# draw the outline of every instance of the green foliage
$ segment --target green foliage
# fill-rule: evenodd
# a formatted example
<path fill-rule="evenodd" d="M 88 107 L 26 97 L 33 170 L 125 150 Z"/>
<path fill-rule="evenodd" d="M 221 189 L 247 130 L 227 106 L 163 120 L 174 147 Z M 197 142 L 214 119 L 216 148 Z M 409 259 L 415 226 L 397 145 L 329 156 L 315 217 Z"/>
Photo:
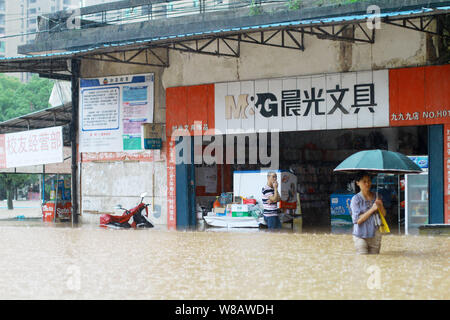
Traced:
<path fill-rule="evenodd" d="M 264 12 L 261 6 L 261 5 L 256 3 L 256 0 L 252 0 L 250 6 L 250 16 L 260 15 L 261 14 Z"/>
<path fill-rule="evenodd" d="M 314 4 L 320 7 L 324 5 L 343 5 L 352 3 L 363 2 L 368 0 L 316 0 Z"/>
<path fill-rule="evenodd" d="M 16 174 L 0 173 L 0 199 L 7 198 L 7 203 L 8 209 L 13 210 L 13 201 L 15 190 L 26 186 L 38 182 L 39 176 L 35 174 Z"/>
<path fill-rule="evenodd" d="M 301 8 L 303 4 L 303 0 L 289 0 L 287 4 L 289 10 L 297 10 Z"/>
<path fill-rule="evenodd" d="M 48 79 L 40 78 L 35 74 L 28 83 L 22 83 L 17 78 L 1 74 L 0 75 L 0 122 L 36 111 L 44 109 L 49 107 L 48 101 L 53 87 L 54 82 Z"/>

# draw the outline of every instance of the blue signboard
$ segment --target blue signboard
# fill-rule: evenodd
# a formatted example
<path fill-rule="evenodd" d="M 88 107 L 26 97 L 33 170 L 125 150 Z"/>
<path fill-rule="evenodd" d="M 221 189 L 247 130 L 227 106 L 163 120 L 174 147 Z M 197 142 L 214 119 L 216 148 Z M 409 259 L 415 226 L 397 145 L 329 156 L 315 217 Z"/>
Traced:
<path fill-rule="evenodd" d="M 162 147 L 162 139 L 160 138 L 144 138 L 144 149 L 161 149 Z"/>
<path fill-rule="evenodd" d="M 412 160 L 415 163 L 422 169 L 428 169 L 428 156 L 408 156 L 408 158 Z"/>
<path fill-rule="evenodd" d="M 353 222 L 352 222 L 350 206 L 351 200 L 354 195 L 352 194 L 331 194 L 330 197 L 331 226 L 332 233 L 352 233 Z"/>

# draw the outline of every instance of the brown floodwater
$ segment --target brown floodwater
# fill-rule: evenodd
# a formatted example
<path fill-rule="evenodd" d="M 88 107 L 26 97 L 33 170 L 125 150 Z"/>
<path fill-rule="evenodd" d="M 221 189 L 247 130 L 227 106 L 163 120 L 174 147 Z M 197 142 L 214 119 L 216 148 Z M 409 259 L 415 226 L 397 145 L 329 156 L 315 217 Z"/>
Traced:
<path fill-rule="evenodd" d="M 383 237 L 381 255 L 360 256 L 355 254 L 351 236 L 319 233 L 271 233 L 256 230 L 170 231 L 156 228 L 148 230 L 109 230 L 90 225 L 73 228 L 63 224 L 45 224 L 39 221 L 1 221 L 0 226 L 0 299 L 450 299 L 449 259 L 450 255 L 450 238 L 445 236 L 412 236 L 390 235 Z"/>

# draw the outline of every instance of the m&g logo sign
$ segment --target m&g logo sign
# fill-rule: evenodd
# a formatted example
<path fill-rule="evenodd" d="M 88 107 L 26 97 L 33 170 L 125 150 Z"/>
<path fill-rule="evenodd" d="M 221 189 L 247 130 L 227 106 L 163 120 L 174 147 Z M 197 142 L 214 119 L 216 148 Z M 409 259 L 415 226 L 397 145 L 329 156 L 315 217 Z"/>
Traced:
<path fill-rule="evenodd" d="M 214 88 L 215 102 L 215 128 L 223 131 L 239 129 L 252 131 L 277 129 L 283 131 L 340 129 L 347 128 L 364 128 L 389 126 L 389 70 L 355 72 L 315 75 L 276 79 L 264 79 L 249 81 L 222 83 L 216 83 Z"/>
<path fill-rule="evenodd" d="M 234 98 L 235 97 L 229 95 L 225 97 L 225 117 L 228 121 L 233 118 L 238 119 L 246 119 L 250 116 L 253 116 L 255 113 L 255 109 L 253 106 L 249 106 L 248 99 L 249 94 L 240 94 L 237 99 L 237 105 Z"/>
<path fill-rule="evenodd" d="M 364 84 L 357 84 L 353 86 L 352 104 L 348 105 L 344 105 L 343 101 L 350 88 L 341 88 L 339 84 L 334 88 L 327 90 L 323 88 L 312 87 L 308 90 L 294 89 L 296 90 L 281 90 L 281 101 L 278 102 L 277 95 L 271 92 L 256 94 L 256 102 L 254 102 L 255 97 L 244 94 L 238 95 L 236 103 L 234 96 L 228 94 L 225 98 L 225 118 L 228 120 L 233 119 L 245 119 L 255 114 L 256 110 L 265 118 L 275 117 L 279 116 L 284 117 L 290 117 L 307 116 L 312 113 L 317 116 L 330 115 L 340 111 L 342 114 L 359 113 L 361 109 L 365 109 L 374 114 L 377 106 L 375 98 L 375 83 L 366 83 Z M 326 99 L 327 94 L 333 102 L 327 106 Z"/>

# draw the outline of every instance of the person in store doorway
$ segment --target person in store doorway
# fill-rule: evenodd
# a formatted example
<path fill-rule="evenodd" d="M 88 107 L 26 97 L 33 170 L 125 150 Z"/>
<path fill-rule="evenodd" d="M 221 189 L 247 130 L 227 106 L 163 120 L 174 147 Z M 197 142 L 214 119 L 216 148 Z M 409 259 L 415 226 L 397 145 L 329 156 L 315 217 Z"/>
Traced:
<path fill-rule="evenodd" d="M 379 231 L 379 227 L 381 224 L 380 213 L 386 216 L 386 211 L 383 204 L 383 201 L 372 192 L 371 191 L 371 178 L 367 172 L 360 172 L 355 176 L 356 190 L 361 190 L 352 197 L 350 208 L 351 210 L 353 225 L 353 238 L 356 251 L 359 254 L 377 254 L 380 252 L 381 244 L 381 234 Z"/>
<path fill-rule="evenodd" d="M 263 216 L 264 214 L 264 219 L 267 225 L 268 229 L 281 229 L 281 222 L 278 213 L 278 209 L 277 202 L 281 200 L 280 193 L 279 195 L 278 189 L 277 174 L 274 172 L 269 172 L 267 176 L 267 185 L 262 188 L 262 200 L 264 209 Z"/>

